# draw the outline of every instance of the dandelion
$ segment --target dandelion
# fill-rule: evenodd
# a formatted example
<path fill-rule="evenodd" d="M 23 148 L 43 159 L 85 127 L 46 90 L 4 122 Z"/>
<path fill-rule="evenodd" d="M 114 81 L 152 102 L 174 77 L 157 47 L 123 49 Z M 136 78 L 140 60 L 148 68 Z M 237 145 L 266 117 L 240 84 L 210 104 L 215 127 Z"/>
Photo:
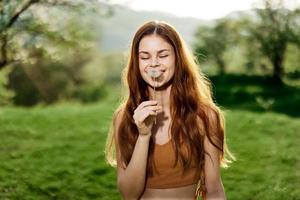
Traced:
<path fill-rule="evenodd" d="M 158 78 L 161 74 L 162 73 L 158 70 L 156 69 L 152 69 L 148 71 L 148 73 L 151 77 L 156 78 Z"/>
<path fill-rule="evenodd" d="M 152 76 L 150 77 L 154 78 L 154 100 L 156 100 L 156 78 L 158 78 L 161 74 L 162 73 L 158 70 L 156 69 L 152 69 L 147 72 L 149 76 Z M 156 117 L 154 122 L 155 124 L 156 122 Z"/>
<path fill-rule="evenodd" d="M 158 70 L 156 69 L 152 69 L 148 71 L 149 77 L 150 75 L 153 79 L 154 77 L 154 101 L 156 98 L 156 78 L 158 78 L 161 74 L 162 73 Z"/>

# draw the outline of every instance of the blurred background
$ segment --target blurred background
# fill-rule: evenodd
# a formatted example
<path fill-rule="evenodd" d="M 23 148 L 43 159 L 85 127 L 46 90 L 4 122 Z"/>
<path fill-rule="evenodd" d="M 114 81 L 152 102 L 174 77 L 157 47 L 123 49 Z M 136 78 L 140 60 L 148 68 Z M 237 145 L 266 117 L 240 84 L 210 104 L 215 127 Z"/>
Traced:
<path fill-rule="evenodd" d="M 187 42 L 202 70 L 211 79 L 216 103 L 224 110 L 226 117 L 227 143 L 237 159 L 229 169 L 222 169 L 223 182 L 228 199 L 238 200 L 271 199 L 280 200 L 285 199 L 300 200 L 300 150 L 299 146 L 300 137 L 300 1 L 292 0 L 257 0 L 239 1 L 233 0 L 204 2 L 187 0 L 183 1 L 106 0 L 0 0 L 0 199 L 121 199 L 116 186 L 116 171 L 105 163 L 104 154 L 105 141 L 114 111 L 127 91 L 121 83 L 121 73 L 126 64 L 131 41 L 135 32 L 140 25 L 149 20 L 163 20 L 173 25 Z"/>

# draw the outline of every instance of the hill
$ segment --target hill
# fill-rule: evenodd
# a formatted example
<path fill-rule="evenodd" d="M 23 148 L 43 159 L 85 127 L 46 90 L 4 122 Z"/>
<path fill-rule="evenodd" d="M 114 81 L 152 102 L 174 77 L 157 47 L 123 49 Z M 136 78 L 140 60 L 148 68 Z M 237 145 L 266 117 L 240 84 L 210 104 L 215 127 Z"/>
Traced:
<path fill-rule="evenodd" d="M 111 17 L 100 19 L 101 29 L 101 39 L 100 44 L 102 51 L 106 52 L 114 52 L 123 51 L 129 48 L 133 35 L 140 25 L 147 21 L 152 20 L 162 20 L 167 22 L 173 25 L 180 33 L 187 43 L 191 43 L 193 39 L 194 32 L 199 25 L 210 23 L 210 21 L 187 17 L 185 18 L 178 17 L 167 13 L 159 12 L 153 12 L 145 11 L 139 12 L 120 5 L 111 5 L 113 13 Z M 109 6 L 104 4 L 105 7 Z"/>

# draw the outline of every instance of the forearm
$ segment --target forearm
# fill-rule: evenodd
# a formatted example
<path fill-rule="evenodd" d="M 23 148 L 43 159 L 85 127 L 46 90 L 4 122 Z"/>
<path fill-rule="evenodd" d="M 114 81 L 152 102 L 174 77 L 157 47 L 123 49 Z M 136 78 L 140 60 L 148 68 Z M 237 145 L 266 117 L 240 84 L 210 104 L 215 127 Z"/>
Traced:
<path fill-rule="evenodd" d="M 226 200 L 226 196 L 224 190 L 224 188 L 222 187 L 220 187 L 216 189 L 211 191 L 207 191 L 206 194 L 206 199 L 204 200 Z"/>
<path fill-rule="evenodd" d="M 220 192 L 218 193 L 210 193 L 212 194 L 207 193 L 206 198 L 205 200 L 226 200 L 226 197 L 224 193 Z"/>
<path fill-rule="evenodd" d="M 149 143 L 150 137 L 148 136 L 139 136 L 136 143 L 131 159 L 129 163 L 126 168 L 125 172 L 122 177 L 119 177 L 118 182 L 118 187 L 122 194 L 124 199 L 137 199 L 141 194 L 144 188 L 146 176 L 146 172 L 148 153 Z"/>

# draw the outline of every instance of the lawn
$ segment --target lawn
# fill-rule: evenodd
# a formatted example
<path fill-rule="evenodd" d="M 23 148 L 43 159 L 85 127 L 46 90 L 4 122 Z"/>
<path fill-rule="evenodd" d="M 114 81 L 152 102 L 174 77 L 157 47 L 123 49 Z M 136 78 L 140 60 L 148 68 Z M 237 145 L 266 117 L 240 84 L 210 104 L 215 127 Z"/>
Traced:
<path fill-rule="evenodd" d="M 100 103 L 87 105 L 71 104 L 63 104 L 46 107 L 40 106 L 29 108 L 6 107 L 0 109 L 0 199 L 20 199 L 25 200 L 34 199 L 70 199 L 75 200 L 94 199 L 109 200 L 120 199 L 116 185 L 116 171 L 105 164 L 104 157 L 105 140 L 113 111 L 117 104 L 108 100 Z M 300 141 L 300 118 L 276 112 L 260 112 L 236 109 L 226 110 L 226 118 L 227 134 L 229 146 L 238 159 L 229 169 L 222 169 L 223 183 L 229 200 L 293 200 L 300 199 L 300 149 L 298 145 Z"/>

